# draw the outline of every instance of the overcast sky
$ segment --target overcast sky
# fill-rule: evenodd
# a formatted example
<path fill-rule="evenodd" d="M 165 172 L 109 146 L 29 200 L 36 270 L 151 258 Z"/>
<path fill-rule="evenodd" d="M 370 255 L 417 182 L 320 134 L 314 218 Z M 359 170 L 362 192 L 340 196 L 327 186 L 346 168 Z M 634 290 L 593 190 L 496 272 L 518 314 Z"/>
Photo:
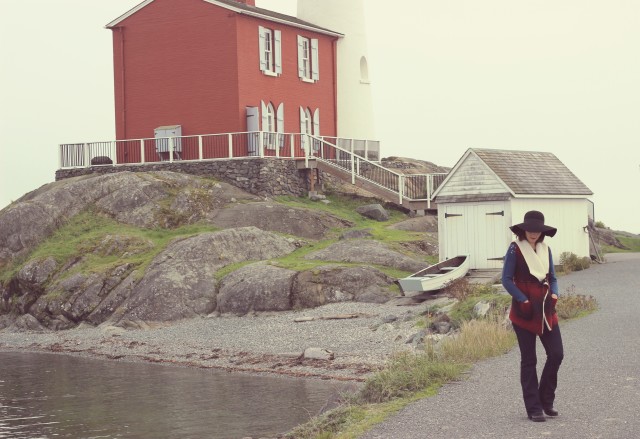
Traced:
<path fill-rule="evenodd" d="M 640 1 L 634 0 L 468 0 L 452 1 L 406 0 L 398 2 L 366 0 L 369 35 L 369 54 L 377 138 L 382 141 L 382 155 L 416 158 L 452 168 L 469 147 L 552 152 L 594 192 L 596 219 L 615 229 L 640 233 L 640 10 Z M 0 29 L 0 209 L 26 193 L 54 180 L 58 165 L 56 152 L 59 143 L 111 140 L 115 139 L 111 32 L 103 26 L 137 4 L 139 0 L 1 0 L 3 23 Z M 295 16 L 296 0 L 257 0 L 258 6 Z"/>

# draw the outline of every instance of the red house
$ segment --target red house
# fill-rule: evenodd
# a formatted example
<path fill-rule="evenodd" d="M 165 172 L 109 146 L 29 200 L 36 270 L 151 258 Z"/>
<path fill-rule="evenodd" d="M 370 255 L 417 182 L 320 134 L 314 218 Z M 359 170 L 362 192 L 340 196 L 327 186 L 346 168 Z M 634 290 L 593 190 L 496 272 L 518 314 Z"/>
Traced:
<path fill-rule="evenodd" d="M 256 7 L 254 0 L 146 0 L 105 26 L 113 31 L 116 136 L 117 140 L 162 137 L 164 131 L 180 136 L 221 133 L 261 131 L 276 133 L 306 133 L 318 136 L 336 136 L 336 43 L 341 34 L 295 18 Z M 184 160 L 197 157 L 197 151 L 176 145 Z M 272 137 L 275 146 L 283 137 Z M 128 162 L 127 158 L 120 157 L 119 162 Z"/>

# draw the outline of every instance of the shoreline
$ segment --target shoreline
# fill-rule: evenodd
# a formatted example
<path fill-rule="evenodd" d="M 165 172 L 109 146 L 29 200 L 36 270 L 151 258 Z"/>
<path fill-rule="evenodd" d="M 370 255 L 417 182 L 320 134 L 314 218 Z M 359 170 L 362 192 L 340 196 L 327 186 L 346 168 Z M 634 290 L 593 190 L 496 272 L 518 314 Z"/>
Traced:
<path fill-rule="evenodd" d="M 390 355 L 401 350 L 414 349 L 408 340 L 421 329 L 415 327 L 415 319 L 433 305 L 434 300 L 409 304 L 401 300 L 392 300 L 384 304 L 347 302 L 324 305 L 320 307 L 295 311 L 260 313 L 245 316 L 217 315 L 160 324 L 141 324 L 145 329 L 126 329 L 105 324 L 95 327 L 85 324 L 65 331 L 11 331 L 7 329 L 0 330 L 0 352 L 25 352 L 75 355 L 110 361 L 142 362 L 256 375 L 276 375 L 300 378 L 340 381 L 362 382 L 382 367 Z M 319 348 L 334 354 L 332 359 L 304 358 L 306 348 Z"/>

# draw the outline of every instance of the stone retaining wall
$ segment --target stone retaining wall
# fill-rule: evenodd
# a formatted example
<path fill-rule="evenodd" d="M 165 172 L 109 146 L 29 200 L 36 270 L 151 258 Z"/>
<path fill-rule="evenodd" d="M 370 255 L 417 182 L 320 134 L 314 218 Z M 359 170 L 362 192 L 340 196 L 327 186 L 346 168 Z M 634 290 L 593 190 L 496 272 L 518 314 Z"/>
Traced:
<path fill-rule="evenodd" d="M 103 174 L 126 171 L 135 172 L 168 171 L 186 173 L 206 177 L 211 177 L 229 183 L 255 195 L 264 196 L 289 195 L 302 196 L 307 194 L 309 186 L 307 171 L 297 169 L 295 161 L 291 160 L 272 158 L 253 158 L 249 159 L 220 160 L 201 162 L 192 162 L 180 161 L 148 164 L 142 165 L 94 166 L 87 168 L 61 169 L 56 171 L 55 179 L 60 180 L 72 177 L 91 174 Z"/>

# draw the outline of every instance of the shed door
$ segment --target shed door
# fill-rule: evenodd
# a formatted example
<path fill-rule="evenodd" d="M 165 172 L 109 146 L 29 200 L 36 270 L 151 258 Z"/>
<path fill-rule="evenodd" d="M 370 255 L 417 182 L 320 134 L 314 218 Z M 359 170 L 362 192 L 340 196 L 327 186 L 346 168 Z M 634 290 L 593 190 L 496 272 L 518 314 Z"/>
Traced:
<path fill-rule="evenodd" d="M 444 220 L 445 230 L 444 255 L 445 259 L 466 254 L 470 256 L 470 269 L 502 268 L 502 258 L 507 248 L 509 235 L 504 202 L 493 203 L 450 205 L 445 206 Z"/>

